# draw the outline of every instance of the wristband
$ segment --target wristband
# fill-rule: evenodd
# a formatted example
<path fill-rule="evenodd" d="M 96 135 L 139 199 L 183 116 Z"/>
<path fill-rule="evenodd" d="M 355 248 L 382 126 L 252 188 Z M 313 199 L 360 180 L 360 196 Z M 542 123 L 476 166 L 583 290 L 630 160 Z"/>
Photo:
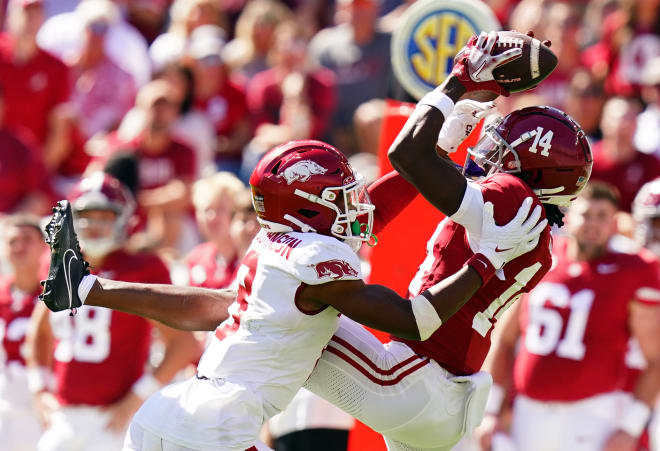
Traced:
<path fill-rule="evenodd" d="M 45 367 L 31 367 L 27 369 L 27 382 L 28 390 L 33 394 L 48 390 L 51 386 L 50 382 L 52 378 L 52 372 Z"/>
<path fill-rule="evenodd" d="M 647 424 L 651 414 L 651 409 L 643 402 L 635 398 L 632 403 L 628 405 L 623 414 L 621 421 L 620 429 L 627 433 L 633 437 L 636 438 L 640 436 Z"/>
<path fill-rule="evenodd" d="M 488 399 L 485 408 L 485 413 L 493 415 L 498 415 L 506 395 L 506 392 L 503 387 L 497 384 L 493 384 L 491 387 Z"/>
<path fill-rule="evenodd" d="M 83 306 L 87 297 L 94 284 L 97 279 L 97 276 L 89 274 L 83 277 L 78 287 L 78 296 L 80 300 Z"/>
<path fill-rule="evenodd" d="M 428 105 L 433 107 L 439 110 L 443 115 L 446 120 L 452 112 L 454 108 L 454 102 L 443 92 L 442 92 L 439 87 L 426 94 L 418 103 L 418 105 Z"/>
<path fill-rule="evenodd" d="M 465 263 L 470 266 L 478 273 L 482 280 L 482 286 L 486 284 L 495 273 L 495 268 L 488 258 L 480 253 L 476 253 Z"/>
<path fill-rule="evenodd" d="M 424 294 L 426 291 L 421 294 L 411 299 L 412 310 L 416 321 L 420 336 L 421 341 L 428 339 L 442 324 L 442 322 L 435 308 Z"/>
<path fill-rule="evenodd" d="M 137 396 L 144 400 L 148 398 L 154 393 L 160 389 L 162 385 L 151 373 L 145 373 L 134 383 L 131 389 Z"/>

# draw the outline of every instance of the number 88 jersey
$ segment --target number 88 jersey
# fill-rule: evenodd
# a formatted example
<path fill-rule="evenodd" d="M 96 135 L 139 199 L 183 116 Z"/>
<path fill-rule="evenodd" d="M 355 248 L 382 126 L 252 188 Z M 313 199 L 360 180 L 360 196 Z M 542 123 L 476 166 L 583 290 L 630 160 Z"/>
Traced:
<path fill-rule="evenodd" d="M 134 315 L 93 306 L 82 306 L 73 317 L 66 311 L 50 313 L 50 321 L 55 341 L 54 355 L 55 395 L 64 406 L 81 404 L 101 406 L 110 404 L 120 399 L 142 374 L 148 358 L 151 338 L 151 324 L 145 319 Z M 147 283 L 170 283 L 168 269 L 158 257 L 148 254 L 132 255 L 120 250 L 107 255 L 101 268 L 93 268 L 95 274 L 116 280 Z"/>
<path fill-rule="evenodd" d="M 573 261 L 566 256 L 566 240 L 556 240 L 553 256 L 553 267 L 540 284 L 522 299 L 520 318 L 522 345 L 514 366 L 514 382 L 517 392 L 541 401 L 573 401 L 623 388 L 626 376 L 625 357 L 630 334 L 628 323 L 628 309 L 631 301 L 653 304 L 660 302 L 660 280 L 657 261 L 646 251 L 630 246 L 628 250 L 609 250 L 603 257 L 590 261 Z"/>

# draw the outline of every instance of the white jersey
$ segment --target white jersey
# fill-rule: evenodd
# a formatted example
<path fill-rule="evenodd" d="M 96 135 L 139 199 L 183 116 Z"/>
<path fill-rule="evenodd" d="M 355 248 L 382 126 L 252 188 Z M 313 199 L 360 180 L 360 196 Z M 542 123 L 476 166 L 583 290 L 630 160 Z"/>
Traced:
<path fill-rule="evenodd" d="M 146 430 L 168 441 L 193 449 L 244 450 L 256 443 L 263 422 L 284 409 L 304 383 L 338 325 L 338 311 L 328 306 L 315 312 L 303 311 L 297 306 L 296 295 L 304 285 L 320 284 L 338 280 L 361 280 L 359 259 L 349 246 L 334 238 L 310 233 L 268 233 L 261 231 L 255 238 L 238 271 L 239 290 L 236 301 L 229 309 L 230 317 L 218 327 L 199 364 L 197 378 L 168 386 L 149 398 L 135 416 L 134 422 Z"/>
<path fill-rule="evenodd" d="M 261 231 L 254 239 L 237 273 L 239 288 L 236 302 L 229 309 L 230 317 L 219 326 L 198 366 L 198 374 L 210 378 L 222 378 L 230 381 L 247 383 L 262 395 L 266 414 L 270 417 L 285 408 L 310 374 L 324 347 L 332 336 L 337 327 L 338 313 L 332 306 L 316 312 L 303 312 L 297 307 L 296 294 L 303 284 L 319 284 L 338 279 L 361 280 L 359 259 L 349 246 L 335 238 L 309 233 L 268 233 Z"/>

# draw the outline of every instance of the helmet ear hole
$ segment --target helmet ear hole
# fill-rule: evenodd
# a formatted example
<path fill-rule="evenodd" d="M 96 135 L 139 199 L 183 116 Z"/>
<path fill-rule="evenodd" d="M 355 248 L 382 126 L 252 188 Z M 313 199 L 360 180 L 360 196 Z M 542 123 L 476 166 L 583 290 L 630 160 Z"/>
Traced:
<path fill-rule="evenodd" d="M 520 178 L 530 186 L 534 187 L 534 184 L 538 183 L 542 180 L 543 172 L 542 170 L 529 170 L 527 171 L 523 171 L 518 174 Z"/>
<path fill-rule="evenodd" d="M 319 213 L 320 212 L 308 209 L 300 209 L 299 208 L 298 213 L 307 218 L 311 218 L 310 219 L 318 215 Z"/>
<path fill-rule="evenodd" d="M 278 161 L 276 165 L 272 168 L 271 172 L 273 175 L 277 175 L 278 172 L 281 164 L 281 160 L 279 161 Z"/>

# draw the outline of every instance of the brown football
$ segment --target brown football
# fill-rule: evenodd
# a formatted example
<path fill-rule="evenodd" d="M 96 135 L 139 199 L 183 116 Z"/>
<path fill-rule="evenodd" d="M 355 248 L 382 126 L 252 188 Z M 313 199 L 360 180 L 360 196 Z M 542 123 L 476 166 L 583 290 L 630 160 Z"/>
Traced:
<path fill-rule="evenodd" d="M 523 53 L 520 57 L 493 70 L 496 81 L 511 92 L 520 92 L 534 87 L 551 74 L 557 65 L 558 61 L 556 56 L 549 47 L 543 44 L 540 40 L 515 31 L 499 31 L 498 36 L 498 41 L 493 53 L 498 54 L 513 48 L 523 48 Z"/>

